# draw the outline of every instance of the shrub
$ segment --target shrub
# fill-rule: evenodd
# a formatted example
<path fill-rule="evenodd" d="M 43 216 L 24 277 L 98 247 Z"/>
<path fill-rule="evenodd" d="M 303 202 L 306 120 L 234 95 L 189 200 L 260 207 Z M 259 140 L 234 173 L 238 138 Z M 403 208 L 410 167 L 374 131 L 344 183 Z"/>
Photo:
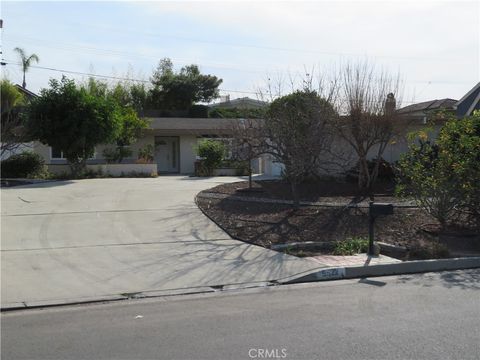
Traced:
<path fill-rule="evenodd" d="M 427 134 L 421 134 L 419 141 L 410 145 L 409 152 L 404 155 L 399 163 L 400 172 L 397 192 L 402 195 L 411 196 L 415 199 L 419 206 L 438 220 L 443 227 L 450 223 L 473 223 L 479 225 L 480 217 L 480 112 L 476 112 L 472 117 L 461 119 L 453 119 L 447 122 L 441 130 L 436 142 L 429 140 Z"/>
<path fill-rule="evenodd" d="M 1 161 L 1 174 L 2 178 L 27 178 L 44 177 L 46 174 L 44 160 L 41 156 L 32 152 L 23 152 L 23 153 L 12 156 L 5 160 Z"/>
<path fill-rule="evenodd" d="M 360 253 L 367 252 L 368 248 L 368 240 L 363 238 L 350 238 L 343 241 L 338 241 L 335 245 L 334 252 L 333 250 L 334 255 L 352 255 Z"/>
<path fill-rule="evenodd" d="M 393 168 L 392 164 L 381 158 L 379 166 L 378 171 L 377 179 L 381 181 L 393 181 L 395 178 L 394 168 Z M 358 182 L 360 164 L 358 163 L 346 172 L 346 177 L 347 181 Z M 368 171 L 372 174 L 376 163 L 376 159 L 372 159 L 367 161 L 368 167 Z"/>
<path fill-rule="evenodd" d="M 153 163 L 154 159 L 154 148 L 152 144 L 148 144 L 143 148 L 139 149 L 138 154 L 138 158 L 137 163 L 147 164 L 152 163 Z"/>
<path fill-rule="evenodd" d="M 222 160 L 225 154 L 225 146 L 223 142 L 209 139 L 205 139 L 200 142 L 197 147 L 197 153 L 202 159 L 202 164 L 206 169 L 209 176 L 213 175 L 213 170 L 221 165 Z"/>
<path fill-rule="evenodd" d="M 215 108 L 210 110 L 207 117 L 214 118 L 240 118 L 257 119 L 261 119 L 265 117 L 266 112 L 266 108 L 247 109 L 233 108 Z"/>
<path fill-rule="evenodd" d="M 208 118 L 208 106 L 204 105 L 192 105 L 189 110 L 189 117 L 196 118 Z"/>
<path fill-rule="evenodd" d="M 103 155 L 107 163 L 121 163 L 123 159 L 128 157 L 132 155 L 132 151 L 129 147 L 117 146 L 119 147 L 111 148 L 105 148 L 103 151 Z"/>

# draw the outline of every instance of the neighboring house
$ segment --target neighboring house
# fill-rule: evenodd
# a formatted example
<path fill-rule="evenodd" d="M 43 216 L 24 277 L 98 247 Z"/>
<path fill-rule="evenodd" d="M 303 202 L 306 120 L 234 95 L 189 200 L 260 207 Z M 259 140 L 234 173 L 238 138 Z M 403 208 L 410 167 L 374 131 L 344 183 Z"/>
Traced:
<path fill-rule="evenodd" d="M 475 110 L 480 110 L 480 81 L 458 101 L 453 99 L 448 98 L 437 100 L 431 100 L 406 106 L 396 111 L 418 123 L 425 123 L 438 111 L 442 110 L 454 114 L 459 118 L 461 118 L 472 115 Z M 440 117 L 440 119 L 440 124 L 442 119 Z"/>
<path fill-rule="evenodd" d="M 455 105 L 457 104 L 457 100 L 446 98 L 445 99 L 435 100 L 431 100 L 413 104 L 404 107 L 397 110 L 397 114 L 399 114 L 411 120 L 417 124 L 426 124 L 431 117 L 438 111 L 442 110 L 450 112 L 455 112 Z"/>
<path fill-rule="evenodd" d="M 16 147 L 10 150 L 7 150 L 1 154 L 0 159 L 0 160 L 4 160 L 9 158 L 11 156 L 16 154 L 20 154 L 26 151 L 32 151 L 34 143 L 31 142 L 27 143 L 21 143 L 17 145 L 14 146 Z M 18 84 L 15 84 L 16 89 L 20 91 L 23 94 L 27 101 L 28 101 L 38 96 L 34 93 L 30 91 Z M 22 128 L 20 125 L 19 127 L 20 131 Z M 19 111 L 23 110 L 21 107 Z"/>
<path fill-rule="evenodd" d="M 466 116 L 470 116 L 476 110 L 480 110 L 480 81 L 461 99 L 454 105 L 457 117 L 461 118 Z"/>
<path fill-rule="evenodd" d="M 239 98 L 231 100 L 227 94 L 226 101 L 218 103 L 207 105 L 211 108 L 223 108 L 230 109 L 234 108 L 241 109 L 258 109 L 266 107 L 268 103 L 263 101 L 252 99 L 248 97 Z"/>
<path fill-rule="evenodd" d="M 15 86 L 20 92 L 24 94 L 24 96 L 28 99 L 26 100 L 30 100 L 34 98 L 38 97 L 38 95 L 32 92 L 18 84 L 15 84 Z"/>

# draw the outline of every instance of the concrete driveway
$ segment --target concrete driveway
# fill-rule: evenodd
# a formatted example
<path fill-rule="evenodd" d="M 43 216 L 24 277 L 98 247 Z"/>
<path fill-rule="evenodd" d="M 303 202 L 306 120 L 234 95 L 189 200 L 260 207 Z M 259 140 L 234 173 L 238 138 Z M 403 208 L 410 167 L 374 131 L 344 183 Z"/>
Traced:
<path fill-rule="evenodd" d="M 98 179 L 44 183 L 1 189 L 2 212 L 1 223 L 1 307 L 19 303 L 33 305 L 102 299 L 121 294 L 142 292 L 151 294 L 162 290 L 269 281 L 318 268 L 320 264 L 286 255 L 233 240 L 200 212 L 194 202 L 194 196 L 200 191 L 214 186 L 218 183 L 236 181 L 240 178 L 221 178 L 199 179 L 177 176 L 165 176 L 157 178 L 113 179 Z"/>

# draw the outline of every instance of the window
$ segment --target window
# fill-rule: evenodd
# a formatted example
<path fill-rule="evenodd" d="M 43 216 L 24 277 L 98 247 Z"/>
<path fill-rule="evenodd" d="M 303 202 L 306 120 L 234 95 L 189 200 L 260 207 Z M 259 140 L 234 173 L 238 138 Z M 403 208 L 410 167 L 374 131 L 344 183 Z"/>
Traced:
<path fill-rule="evenodd" d="M 63 151 L 61 149 L 53 147 L 50 148 L 51 152 L 50 157 L 52 159 L 64 160 L 65 159 Z"/>
<path fill-rule="evenodd" d="M 50 149 L 50 158 L 53 160 L 66 160 L 65 155 L 64 157 L 64 152 L 58 148 L 52 147 Z M 94 160 L 96 157 L 96 149 L 94 149 L 94 153 L 92 157 L 87 160 Z"/>

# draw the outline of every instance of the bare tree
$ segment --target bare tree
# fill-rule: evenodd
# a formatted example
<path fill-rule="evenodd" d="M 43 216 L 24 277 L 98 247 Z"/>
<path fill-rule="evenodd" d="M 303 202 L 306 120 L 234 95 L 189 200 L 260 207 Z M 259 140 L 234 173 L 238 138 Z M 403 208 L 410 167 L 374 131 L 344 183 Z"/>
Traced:
<path fill-rule="evenodd" d="M 303 70 L 294 72 L 288 71 L 284 73 L 278 72 L 272 75 L 267 74 L 266 78 L 261 86 L 257 87 L 257 96 L 260 100 L 270 102 L 282 96 L 299 91 L 315 91 L 320 97 L 332 102 L 337 102 L 339 94 L 341 77 L 339 71 L 334 67 L 326 68 L 328 67 L 312 66 L 309 68 L 304 66 Z"/>
<path fill-rule="evenodd" d="M 267 146 L 263 119 L 235 119 L 230 122 L 229 131 L 232 137 L 229 146 L 232 153 L 232 158 L 236 160 L 248 162 L 249 185 L 249 189 L 252 189 L 252 161 L 266 152 Z"/>
<path fill-rule="evenodd" d="M 342 115 L 336 123 L 337 134 L 351 147 L 358 158 L 359 171 L 358 184 L 360 190 L 370 192 L 376 180 L 381 159 L 387 146 L 400 131 L 402 126 L 400 117 L 396 115 L 395 109 L 398 101 L 400 89 L 400 77 L 391 75 L 385 71 L 376 71 L 375 67 L 367 62 L 350 64 L 340 69 L 341 79 L 341 89 L 338 104 L 339 111 Z M 368 159 L 370 155 L 375 155 L 375 166 L 369 170 Z"/>
<path fill-rule="evenodd" d="M 28 70 L 33 62 L 39 63 L 39 58 L 36 54 L 32 54 L 28 56 L 22 48 L 17 47 L 13 50 L 18 53 L 20 57 L 23 74 L 23 78 L 22 87 L 26 89 L 26 84 L 25 75 Z"/>
<path fill-rule="evenodd" d="M 277 99 L 271 104 L 265 120 L 265 134 L 268 139 L 266 153 L 272 155 L 276 160 L 284 165 L 284 175 L 290 184 L 295 209 L 299 206 L 298 186 L 308 175 L 322 167 L 322 156 L 330 152 L 332 143 L 331 124 L 336 116 L 334 108 L 327 100 L 320 98 L 315 91 L 304 90 Z"/>

